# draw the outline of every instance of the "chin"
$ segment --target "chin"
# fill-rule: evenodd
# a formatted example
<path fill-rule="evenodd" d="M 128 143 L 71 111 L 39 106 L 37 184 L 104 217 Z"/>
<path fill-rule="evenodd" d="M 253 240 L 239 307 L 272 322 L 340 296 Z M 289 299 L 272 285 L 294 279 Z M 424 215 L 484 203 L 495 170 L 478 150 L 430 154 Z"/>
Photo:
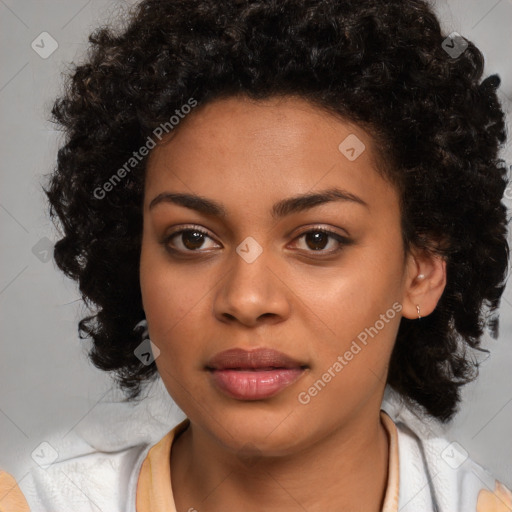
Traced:
<path fill-rule="evenodd" d="M 217 421 L 203 417 L 209 424 L 206 428 L 217 438 L 220 443 L 230 450 L 244 454 L 248 456 L 255 453 L 267 456 L 284 456 L 298 449 L 299 445 L 306 444 L 304 428 L 299 428 L 298 422 L 303 425 L 307 418 L 300 418 L 295 414 L 290 414 L 292 407 L 282 407 L 272 410 L 264 403 L 253 403 L 248 407 L 245 402 L 243 407 L 219 408 L 219 413 L 216 417 Z"/>

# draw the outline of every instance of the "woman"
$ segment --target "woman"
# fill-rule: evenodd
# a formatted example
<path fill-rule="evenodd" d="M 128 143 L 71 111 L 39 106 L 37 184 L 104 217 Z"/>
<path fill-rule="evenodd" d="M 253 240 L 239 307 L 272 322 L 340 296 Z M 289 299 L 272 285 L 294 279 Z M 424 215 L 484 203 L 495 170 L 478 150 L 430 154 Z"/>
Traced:
<path fill-rule="evenodd" d="M 497 152 L 505 140 L 504 116 L 496 96 L 497 75 L 482 80 L 483 56 L 472 43 L 457 35 L 443 35 L 436 17 L 424 1 L 244 0 L 229 2 L 144 0 L 122 32 L 102 28 L 91 36 L 92 48 L 86 62 L 75 68 L 65 95 L 56 102 L 52 113 L 67 135 L 46 193 L 65 234 L 54 249 L 58 266 L 79 284 L 83 297 L 96 311 L 80 322 L 81 333 L 94 341 L 89 357 L 97 367 L 114 373 L 130 400 L 139 397 L 142 383 L 158 376 L 187 418 L 155 444 L 61 460 L 27 478 L 9 495 L 18 502 L 5 510 L 67 510 L 180 511 L 260 510 L 285 512 L 299 510 L 486 512 L 512 510 L 512 493 L 469 457 L 464 448 L 440 437 L 435 422 L 447 423 L 456 412 L 462 386 L 477 376 L 472 356 L 487 325 L 495 336 L 508 259 L 506 208 L 501 201 L 508 180 Z"/>

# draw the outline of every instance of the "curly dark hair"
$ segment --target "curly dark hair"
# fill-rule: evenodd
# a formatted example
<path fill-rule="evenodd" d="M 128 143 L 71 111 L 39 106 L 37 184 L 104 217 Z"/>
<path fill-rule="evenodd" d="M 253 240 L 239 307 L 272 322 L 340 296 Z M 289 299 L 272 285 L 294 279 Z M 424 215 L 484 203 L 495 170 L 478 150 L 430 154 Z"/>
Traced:
<path fill-rule="evenodd" d="M 431 7 L 423 0 L 187 0 L 144 0 L 136 6 L 122 29 L 104 25 L 89 36 L 90 47 L 84 63 L 74 64 L 67 76 L 66 89 L 53 105 L 52 119 L 65 133 L 65 141 L 58 153 L 57 164 L 46 188 L 52 219 L 61 226 L 62 237 L 55 245 L 54 259 L 59 268 L 78 283 L 82 297 L 93 313 L 79 321 L 80 338 L 93 338 L 89 356 L 94 366 L 113 373 L 129 401 L 139 397 L 142 383 L 157 375 L 156 364 L 144 365 L 133 353 L 143 339 L 134 326 L 144 318 L 138 272 L 142 229 L 142 203 L 147 156 L 137 161 L 108 194 L 95 194 L 154 132 L 193 97 L 200 105 L 217 98 L 240 94 L 258 100 L 278 95 L 295 95 L 366 129 L 375 139 L 387 176 L 400 193 L 404 246 L 442 255 L 447 263 L 447 286 L 433 313 L 420 320 L 402 319 L 388 371 L 388 383 L 411 404 L 446 423 L 455 414 L 460 398 L 460 387 L 477 377 L 479 364 L 471 357 L 487 327 L 494 338 L 498 336 L 498 309 L 508 268 L 507 211 L 501 199 L 507 184 L 506 170 L 497 154 L 506 140 L 504 116 L 496 92 L 501 80 L 496 74 L 483 79 L 484 55 L 466 38 L 467 48 L 459 56 L 448 54 L 439 22 Z"/>

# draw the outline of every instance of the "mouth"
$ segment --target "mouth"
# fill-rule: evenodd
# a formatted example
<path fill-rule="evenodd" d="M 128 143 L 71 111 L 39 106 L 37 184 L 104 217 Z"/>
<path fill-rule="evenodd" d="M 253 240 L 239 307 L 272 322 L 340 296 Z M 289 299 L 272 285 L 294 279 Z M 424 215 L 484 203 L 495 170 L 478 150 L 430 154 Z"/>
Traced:
<path fill-rule="evenodd" d="M 208 362 L 205 368 L 210 374 L 213 385 L 221 392 L 231 398 L 242 400 L 262 400 L 276 395 L 298 380 L 308 368 L 308 366 L 282 353 L 272 349 L 262 348 L 250 351 L 234 348 L 217 354 Z"/>

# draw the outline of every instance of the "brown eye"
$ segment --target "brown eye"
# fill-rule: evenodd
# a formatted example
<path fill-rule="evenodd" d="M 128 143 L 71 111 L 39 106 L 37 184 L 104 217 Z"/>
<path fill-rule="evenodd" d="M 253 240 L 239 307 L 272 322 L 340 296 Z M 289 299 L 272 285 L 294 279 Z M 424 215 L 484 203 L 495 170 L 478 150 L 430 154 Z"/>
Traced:
<path fill-rule="evenodd" d="M 315 231 L 317 232 L 309 232 L 305 234 L 305 241 L 309 248 L 315 250 L 319 250 L 324 249 L 327 244 L 329 240 L 329 236 L 323 232 Z"/>
<path fill-rule="evenodd" d="M 211 239 L 206 232 L 196 228 L 192 229 L 186 229 L 175 232 L 168 236 L 165 240 L 165 244 L 169 249 L 184 252 L 200 252 L 197 250 L 203 248 L 206 240 Z"/>
<path fill-rule="evenodd" d="M 330 254 L 335 253 L 341 250 L 343 246 L 351 243 L 350 239 L 331 231 L 321 228 L 316 228 L 301 234 L 296 240 L 302 240 L 303 238 L 305 247 L 301 247 L 308 252 L 320 252 L 324 254 Z M 325 250 L 329 245 L 330 241 L 332 241 L 330 251 L 329 249 Z"/>
<path fill-rule="evenodd" d="M 181 233 L 181 239 L 184 246 L 188 249 L 192 250 L 200 248 L 204 242 L 204 234 L 200 232 L 196 231 L 185 231 Z"/>

